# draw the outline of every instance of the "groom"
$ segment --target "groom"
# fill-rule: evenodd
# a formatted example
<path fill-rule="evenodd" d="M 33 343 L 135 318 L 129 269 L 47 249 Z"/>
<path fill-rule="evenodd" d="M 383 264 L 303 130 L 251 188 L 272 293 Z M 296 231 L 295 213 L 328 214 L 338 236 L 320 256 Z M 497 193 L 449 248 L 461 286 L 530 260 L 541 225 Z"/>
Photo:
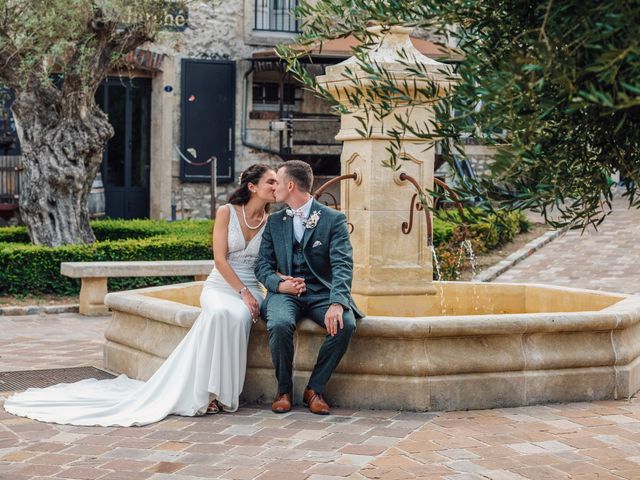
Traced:
<path fill-rule="evenodd" d="M 292 409 L 293 334 L 300 319 L 306 316 L 325 329 L 327 333 L 302 398 L 312 413 L 325 415 L 330 413 L 330 408 L 323 396 L 325 386 L 346 350 L 355 329 L 355 320 L 363 316 L 354 304 L 350 291 L 352 276 L 352 252 L 346 218 L 343 214 L 316 202 L 310 194 L 314 176 L 309 165 L 302 161 L 291 160 L 278 169 L 274 191 L 276 201 L 286 203 L 289 207 L 271 215 L 264 230 L 259 256 L 255 271 L 257 278 L 269 291 L 261 309 L 262 318 L 266 320 L 269 337 L 269 345 L 278 383 L 278 392 L 272 406 L 274 413 L 285 413 Z"/>

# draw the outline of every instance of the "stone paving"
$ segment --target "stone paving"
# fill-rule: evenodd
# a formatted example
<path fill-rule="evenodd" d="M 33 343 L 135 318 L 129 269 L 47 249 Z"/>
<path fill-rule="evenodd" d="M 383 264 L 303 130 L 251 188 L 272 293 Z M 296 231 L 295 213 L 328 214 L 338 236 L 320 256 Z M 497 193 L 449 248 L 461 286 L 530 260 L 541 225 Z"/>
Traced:
<path fill-rule="evenodd" d="M 174 416 L 147 427 L 117 428 L 60 426 L 14 417 L 0 410 L 0 479 L 19 480 L 47 478 L 125 480 L 148 479 L 196 480 L 201 478 L 310 480 L 351 479 L 483 479 L 640 478 L 640 399 L 445 413 L 423 413 L 335 409 L 330 417 L 316 417 L 300 407 L 285 415 L 275 415 L 265 406 L 245 405 L 238 413 L 194 418 Z M 74 314 L 0 318 L 0 371 L 87 365 L 100 366 L 102 334 L 109 317 L 87 318 Z"/>
<path fill-rule="evenodd" d="M 50 479 L 161 480 L 193 480 L 206 478 L 279 480 L 396 479 L 640 479 L 640 399 L 536 406 L 476 411 L 423 413 L 335 409 L 330 417 L 317 417 L 300 408 L 287 415 L 274 415 L 266 406 L 246 405 L 236 413 L 194 418 L 172 417 L 145 427 L 120 428 L 78 427 L 46 424 L 10 415 L 0 409 L 0 480 Z M 640 290 L 640 212 L 618 210 L 594 233 L 569 232 L 498 278 L 498 281 L 531 281 L 632 293 Z M 72 314 L 0 317 L 0 371 L 101 365 L 101 346 L 108 317 L 87 318 Z"/>
<path fill-rule="evenodd" d="M 585 232 L 577 231 L 569 231 L 495 279 L 496 282 L 524 283 L 541 283 L 626 293 L 640 293 L 640 210 L 626 208 L 625 200 L 615 199 L 613 213 L 606 218 L 596 232 L 592 227 Z"/>
<path fill-rule="evenodd" d="M 77 314 L 65 313 L 66 314 L 13 316 L 0 317 L 0 371 L 11 371 L 88 366 L 102 367 L 102 345 L 104 341 L 104 332 L 110 317 L 84 317 Z"/>

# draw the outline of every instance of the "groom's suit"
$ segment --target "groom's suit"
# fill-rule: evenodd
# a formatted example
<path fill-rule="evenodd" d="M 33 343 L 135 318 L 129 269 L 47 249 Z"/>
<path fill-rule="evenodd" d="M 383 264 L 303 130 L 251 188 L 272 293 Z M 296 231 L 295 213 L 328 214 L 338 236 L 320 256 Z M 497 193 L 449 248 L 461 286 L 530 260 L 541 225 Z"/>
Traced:
<path fill-rule="evenodd" d="M 296 240 L 293 230 L 293 219 L 284 210 L 271 214 L 264 231 L 255 272 L 258 280 L 269 290 L 261 308 L 262 317 L 266 320 L 269 333 L 269 344 L 281 394 L 290 393 L 292 389 L 293 337 L 297 321 L 305 315 L 324 328 L 324 316 L 331 303 L 340 303 L 343 307 L 343 328 L 334 336 L 327 335 L 318 355 L 317 361 L 308 383 L 309 387 L 321 394 L 332 373 L 346 350 L 355 329 L 355 320 L 364 316 L 357 308 L 350 294 L 353 267 L 352 252 L 345 215 L 314 200 L 311 206 L 310 215 L 300 243 Z M 278 285 L 282 280 L 275 272 L 289 276 L 305 278 L 307 291 L 300 296 L 278 293 Z M 313 224 L 314 217 L 318 220 Z"/>

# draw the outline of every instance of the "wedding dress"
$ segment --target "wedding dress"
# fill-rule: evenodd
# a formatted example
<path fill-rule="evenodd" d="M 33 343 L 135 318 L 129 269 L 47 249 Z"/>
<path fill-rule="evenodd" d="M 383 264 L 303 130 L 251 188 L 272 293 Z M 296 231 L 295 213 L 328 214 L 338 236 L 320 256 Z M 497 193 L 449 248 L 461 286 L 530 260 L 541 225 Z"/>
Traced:
<path fill-rule="evenodd" d="M 4 404 L 5 411 L 13 414 L 46 422 L 87 426 L 141 426 L 159 421 L 171 414 L 191 416 L 204 414 L 211 399 L 216 398 L 225 411 L 236 412 L 245 376 L 248 339 L 252 323 L 250 312 L 238 293 L 233 290 L 215 268 L 204 283 L 200 299 L 202 310 L 188 333 L 158 370 L 146 383 L 121 375 L 114 379 L 103 380 L 89 379 L 70 384 L 60 384 L 45 388 L 31 388 L 8 398 Z M 259 303 L 264 299 L 264 291 L 255 278 L 254 267 L 258 254 L 263 229 L 246 245 L 235 209 L 229 205 L 230 217 L 228 232 L 228 262 Z"/>

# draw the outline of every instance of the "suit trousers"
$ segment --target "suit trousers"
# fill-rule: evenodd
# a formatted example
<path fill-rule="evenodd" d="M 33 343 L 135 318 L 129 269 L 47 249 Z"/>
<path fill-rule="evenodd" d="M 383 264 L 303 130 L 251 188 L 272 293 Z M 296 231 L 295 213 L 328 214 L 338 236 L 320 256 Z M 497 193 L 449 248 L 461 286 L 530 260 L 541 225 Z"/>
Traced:
<path fill-rule="evenodd" d="M 293 388 L 292 378 L 294 351 L 293 336 L 298 321 L 306 316 L 325 330 L 324 317 L 330 305 L 328 294 L 315 295 L 308 293 L 298 297 L 290 294 L 270 294 L 268 299 L 263 304 L 262 315 L 266 322 L 269 335 L 269 344 L 278 384 L 278 389 L 280 394 L 292 392 Z M 345 308 L 343 315 L 344 329 L 338 328 L 338 333 L 334 336 L 327 334 L 321 347 L 314 367 L 307 385 L 318 393 L 323 393 L 325 386 L 347 349 L 356 327 L 355 317 L 351 309 Z"/>

